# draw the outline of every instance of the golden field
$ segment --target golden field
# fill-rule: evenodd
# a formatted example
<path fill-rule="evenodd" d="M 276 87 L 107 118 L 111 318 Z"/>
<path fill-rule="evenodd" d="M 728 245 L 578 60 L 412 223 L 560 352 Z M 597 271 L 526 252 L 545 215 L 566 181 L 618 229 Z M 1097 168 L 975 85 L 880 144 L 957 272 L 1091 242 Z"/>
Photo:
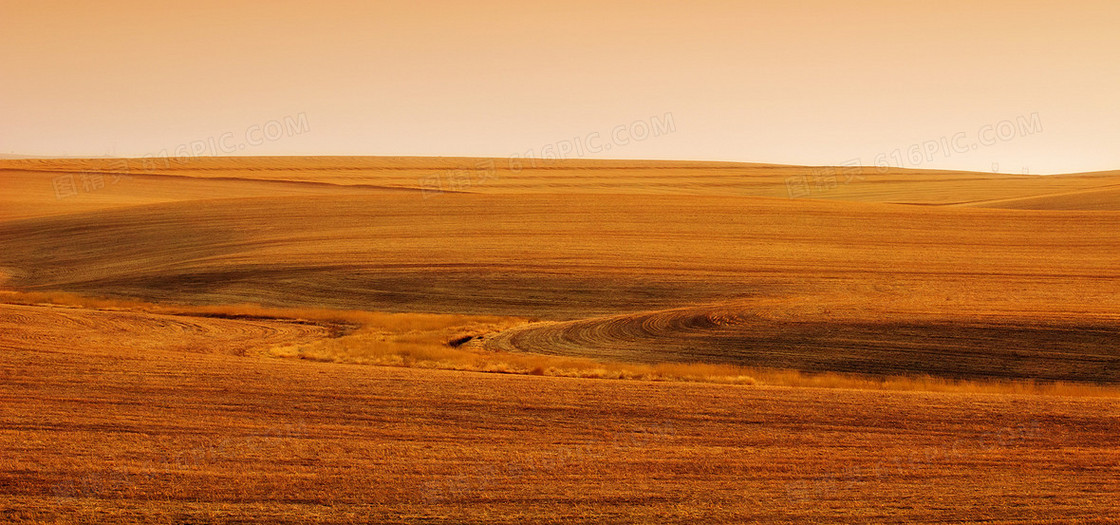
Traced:
<path fill-rule="evenodd" d="M 974 173 L 646 161 L 544 161 L 525 159 L 265 158 L 0 160 L 0 345 L 6 356 L 0 363 L 0 518 L 33 522 L 728 522 L 866 522 L 1109 523 L 1120 509 L 1120 387 L 1120 172 L 1042 177 Z M 788 198 L 801 181 L 811 186 L 806 198 Z"/>

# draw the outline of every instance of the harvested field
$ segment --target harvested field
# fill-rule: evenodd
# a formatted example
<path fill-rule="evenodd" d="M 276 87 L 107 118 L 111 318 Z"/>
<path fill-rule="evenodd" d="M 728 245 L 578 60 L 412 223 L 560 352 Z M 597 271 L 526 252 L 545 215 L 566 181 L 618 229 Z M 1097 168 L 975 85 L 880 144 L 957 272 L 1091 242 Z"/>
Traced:
<path fill-rule="evenodd" d="M 1120 215 L 1109 198 L 1120 179 L 1115 173 L 1045 177 L 915 171 L 863 172 L 817 199 L 788 199 L 784 180 L 819 168 L 719 163 L 579 162 L 489 169 L 483 159 L 275 158 L 178 161 L 0 160 L 0 249 L 0 518 L 14 522 L 222 523 L 817 522 L 1109 523 L 1120 510 L 1120 345 Z M 58 177 L 103 176 L 104 188 L 59 198 L 51 181 Z M 469 178 L 471 185 L 445 186 L 451 176 Z"/>
<path fill-rule="evenodd" d="M 424 522 L 627 522 L 952 521 L 1105 523 L 1120 510 L 1120 457 L 1113 439 L 1120 430 L 1120 401 L 1088 398 L 787 388 L 556 378 L 302 362 L 168 348 L 107 348 L 96 332 L 43 321 L 40 338 L 6 341 L 0 371 L 0 514 L 6 521 L 65 522 L 236 522 L 250 519 L 277 523 Z M 167 323 L 145 329 L 148 338 L 179 328 Z M 101 323 L 100 313 L 90 313 L 87 323 Z"/>

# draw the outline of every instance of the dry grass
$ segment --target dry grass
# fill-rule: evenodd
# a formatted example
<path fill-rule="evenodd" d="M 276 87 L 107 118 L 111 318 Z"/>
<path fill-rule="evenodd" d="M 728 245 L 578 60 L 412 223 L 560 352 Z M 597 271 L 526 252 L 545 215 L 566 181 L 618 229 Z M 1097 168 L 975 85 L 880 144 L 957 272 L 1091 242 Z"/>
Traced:
<path fill-rule="evenodd" d="M 873 377 L 832 372 L 810 373 L 794 370 L 755 368 L 744 368 L 742 373 L 749 374 L 757 380 L 759 384 L 799 387 L 897 391 L 944 392 L 981 394 L 1002 394 L 1120 398 L 1120 388 L 1110 385 L 1100 385 L 1065 381 L 1009 380 L 998 381 L 990 380 L 955 380 L 924 375 Z"/>
<path fill-rule="evenodd" d="M 37 347 L 7 348 L 0 373 L 0 521 L 38 523 L 637 523 L 829 523 L 844 522 L 1005 523 L 1105 523 L 1119 512 L 1116 399 L 866 391 L 637 381 L 605 381 L 244 358 L 224 355 L 118 351 L 110 356 L 91 351 L 90 340 L 73 340 L 65 352 Z"/>
<path fill-rule="evenodd" d="M 176 191 L 143 195 L 148 199 L 165 201 L 199 197 L 201 188 L 212 188 L 210 179 L 225 179 L 220 191 L 227 196 L 260 194 L 264 189 L 259 183 L 273 181 L 306 183 L 302 186 L 274 188 L 273 193 L 337 193 L 331 186 L 344 186 L 352 193 L 367 187 L 412 191 L 440 187 L 445 191 L 498 194 L 580 194 L 707 195 L 788 199 L 792 180 L 804 177 L 810 191 L 798 195 L 805 198 L 870 203 L 908 203 L 1004 207 L 1032 209 L 1119 209 L 1120 200 L 1092 197 L 1091 208 L 1084 207 L 1084 198 L 1068 199 L 1069 195 L 1107 191 L 1120 180 L 1120 173 L 1049 176 L 1012 175 L 995 173 L 867 167 L 863 168 L 831 168 L 720 162 L 569 159 L 565 160 L 429 157 L 200 157 L 177 159 L 36 159 L 0 160 L 0 170 L 19 171 L 30 175 L 89 172 L 128 175 L 138 180 L 159 180 L 161 185 L 177 187 Z M 114 204 L 107 191 L 98 193 L 103 206 Z M 93 205 L 72 200 L 54 206 Z M 182 181 L 173 178 L 193 179 L 194 185 L 178 187 Z M 20 187 L 19 195 L 36 190 L 36 186 Z M 25 213 L 45 213 L 41 206 Z"/>
<path fill-rule="evenodd" d="M 787 166 L 617 161 L 548 162 L 518 170 L 477 168 L 478 159 L 237 158 L 176 161 L 157 166 L 82 160 L 0 161 L 0 283 L 22 291 L 0 296 L 0 364 L 0 521 L 40 523 L 290 523 L 751 522 L 1106 523 L 1119 513 L 1116 384 L 1120 384 L 1120 267 L 1115 189 L 1120 174 L 1049 177 L 910 171 L 840 173 L 837 186 L 800 200 L 785 199 L 788 177 L 821 177 L 819 170 Z M 53 178 L 101 171 L 106 187 L 58 198 Z M 434 177 L 466 191 L 431 195 L 421 189 Z"/>
<path fill-rule="evenodd" d="M 985 194 L 1031 194 L 1034 177 L 913 175 L 909 192 L 892 193 L 889 182 L 867 179 L 839 189 L 881 196 L 880 203 L 804 201 L 741 196 L 735 190 L 782 181 L 763 167 L 653 167 L 538 170 L 539 180 L 524 174 L 487 182 L 506 186 L 492 193 L 425 196 L 413 191 L 240 179 L 253 160 L 237 159 L 227 173 L 212 159 L 198 177 L 141 177 L 95 192 L 59 200 L 51 196 L 51 172 L 3 172 L 18 184 L 0 200 L 23 198 L 24 183 L 48 193 L 25 208 L 43 216 L 0 221 L 0 268 L 11 277 L 6 285 L 29 291 L 53 290 L 169 304 L 226 305 L 244 303 L 293 308 L 483 315 L 569 321 L 573 329 L 495 349 L 623 362 L 698 362 L 883 376 L 917 374 L 966 379 L 1036 379 L 1120 384 L 1120 260 L 1116 257 L 1120 212 L 1015 210 L 881 204 L 931 187 L 950 195 L 959 182 Z M 418 173 L 373 167 L 359 170 L 326 169 L 323 178 L 351 176 L 372 186 L 381 179 L 420 181 Z M 314 161 L 291 160 L 291 170 L 268 158 L 251 177 L 312 178 Z M 1045 178 L 1044 184 L 1106 184 L 1109 177 Z M 693 308 L 687 317 L 638 313 L 678 311 Z M 319 187 L 317 195 L 299 195 L 303 186 Z M 202 195 L 191 191 L 191 179 L 209 191 Z M 103 206 L 100 211 L 80 211 L 85 204 Z"/>
<path fill-rule="evenodd" d="M 0 302 L 12 304 L 51 305 L 188 316 L 246 317 L 348 324 L 348 329 L 334 336 L 258 349 L 258 353 L 275 357 L 339 363 L 562 377 L 656 381 L 675 381 L 841 389 L 1006 394 L 1119 398 L 1120 391 L 1118 387 L 1060 381 L 1012 380 L 998 381 L 954 380 L 923 375 L 875 377 L 831 372 L 813 373 L 793 370 L 701 363 L 667 363 L 645 364 L 537 354 L 488 351 L 478 344 L 497 333 L 526 324 L 529 320 L 489 316 L 370 312 L 299 308 L 270 308 L 257 305 L 162 305 L 136 301 L 95 298 L 60 292 L 20 292 L 0 290 Z M 470 337 L 469 341 L 453 346 L 448 343 Z"/>
<path fill-rule="evenodd" d="M 728 365 L 673 363 L 648 365 L 536 354 L 499 352 L 480 350 L 475 347 L 450 347 L 446 342 L 473 333 L 482 334 L 502 328 L 500 324 L 488 325 L 471 324 L 451 326 L 431 331 L 388 332 L 378 329 L 361 329 L 356 333 L 338 338 L 273 348 L 269 351 L 273 356 L 330 362 L 498 373 L 581 378 L 662 381 L 687 381 L 738 384 L 756 384 L 754 379 L 743 374 L 741 368 Z"/>
<path fill-rule="evenodd" d="M 391 313 L 303 308 L 273 308 L 256 305 L 164 305 L 131 300 L 95 298 L 62 292 L 21 292 L 0 290 L 0 301 L 11 304 L 48 305 L 186 316 L 244 317 L 351 324 L 348 329 L 334 337 L 259 349 L 261 353 L 277 357 L 342 363 L 566 377 L 754 384 L 754 379 L 743 375 L 738 367 L 723 365 L 669 363 L 649 365 L 541 355 L 484 351 L 473 345 L 451 346 L 450 342 L 466 337 L 482 337 L 528 322 L 518 318 L 437 314 Z"/>

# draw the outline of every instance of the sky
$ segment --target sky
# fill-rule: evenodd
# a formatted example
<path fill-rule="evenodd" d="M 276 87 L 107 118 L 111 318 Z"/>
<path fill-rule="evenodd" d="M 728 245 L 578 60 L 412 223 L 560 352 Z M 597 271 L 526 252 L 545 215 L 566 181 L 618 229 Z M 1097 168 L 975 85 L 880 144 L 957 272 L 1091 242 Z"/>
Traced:
<path fill-rule="evenodd" d="M 51 156 L 254 155 L 386 155 L 686 159 L 818 165 L 860 164 L 1045 174 L 1120 169 L 1120 1 L 969 0 L 597 1 L 195 1 L 191 2 L 0 0 L 0 154 Z"/>

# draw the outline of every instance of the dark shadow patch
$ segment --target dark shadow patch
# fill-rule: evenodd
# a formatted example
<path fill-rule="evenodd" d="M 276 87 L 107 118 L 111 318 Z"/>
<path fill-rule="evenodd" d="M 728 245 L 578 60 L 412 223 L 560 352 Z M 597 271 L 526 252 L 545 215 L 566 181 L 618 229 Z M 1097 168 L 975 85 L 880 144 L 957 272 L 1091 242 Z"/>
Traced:
<path fill-rule="evenodd" d="M 474 336 L 468 336 L 465 336 L 450 340 L 447 344 L 452 347 L 458 347 L 468 342 L 474 338 Z"/>

